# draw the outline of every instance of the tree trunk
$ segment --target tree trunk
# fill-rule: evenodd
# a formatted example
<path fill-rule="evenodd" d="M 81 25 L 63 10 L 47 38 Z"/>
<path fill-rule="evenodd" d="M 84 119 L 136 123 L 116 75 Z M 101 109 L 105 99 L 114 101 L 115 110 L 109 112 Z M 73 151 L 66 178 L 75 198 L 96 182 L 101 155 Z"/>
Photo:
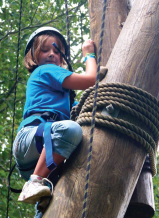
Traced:
<path fill-rule="evenodd" d="M 158 31 L 159 25 L 158 0 L 151 0 L 140 0 L 135 2 L 132 8 L 121 32 L 118 38 L 114 48 L 107 64 L 108 72 L 105 79 L 104 79 L 103 83 L 107 82 L 119 82 L 128 84 L 133 85 L 146 91 L 156 97 L 158 96 L 159 64 L 158 60 L 159 54 L 159 48 Z"/>
<path fill-rule="evenodd" d="M 101 66 L 105 66 L 108 60 L 116 41 L 129 12 L 128 3 L 127 5 L 128 0 L 120 0 L 118 1 L 114 0 L 110 0 L 108 1 L 107 2 L 107 6 L 105 19 L 104 38 L 103 37 L 104 45 L 102 51 Z M 103 10 L 103 1 L 97 1 L 93 0 L 93 1 L 89 0 L 89 6 L 90 24 L 91 30 L 90 28 L 91 33 L 91 37 L 95 42 L 96 46 L 97 44 L 97 49 L 96 54 L 98 54 L 98 47 L 100 39 L 101 25 L 102 16 Z"/>
<path fill-rule="evenodd" d="M 146 218 L 150 218 L 154 216 L 154 211 L 155 213 L 154 207 L 154 203 L 153 186 L 151 170 L 150 169 L 149 158 L 147 158 L 145 162 L 139 178 L 138 181 L 137 185 L 132 196 L 129 206 L 124 217 L 125 218 L 142 218 L 142 217 Z"/>
<path fill-rule="evenodd" d="M 86 216 L 92 218 L 96 217 L 101 218 L 107 217 L 112 218 L 123 218 L 127 208 L 145 159 L 146 153 L 140 144 L 126 136 L 108 128 L 103 128 L 99 126 L 95 128 L 94 135 L 91 168 L 88 195 Z M 134 5 L 126 21 L 110 57 L 107 65 L 108 71 L 106 78 L 102 81 L 103 83 L 114 82 L 119 82 L 133 85 L 147 91 L 156 97 L 158 94 L 158 85 L 159 79 L 158 70 L 159 43 L 157 38 L 159 23 L 159 9 L 157 0 L 138 0 Z M 61 218 L 76 218 L 81 217 L 82 211 L 82 206 L 85 180 L 90 128 L 89 126 L 83 126 L 83 141 L 71 157 L 67 163 L 67 167 L 55 188 L 54 193 L 54 197 L 49 207 L 44 216 L 48 218 L 54 217 Z M 118 117 L 129 121 L 138 126 L 143 126 L 142 122 L 127 114 L 120 110 Z M 152 131 L 146 130 L 151 133 Z"/>
<path fill-rule="evenodd" d="M 128 14 L 133 4 L 133 0 L 123 0 L 115 1 L 117 0 L 112 0 L 108 3 L 105 20 L 104 40 L 104 44 L 102 56 L 101 65 L 106 65 L 117 39 L 124 24 Z M 155 209 L 153 189 L 152 175 L 150 171 L 147 167 L 144 167 L 140 176 L 129 205 L 127 211 L 125 218 L 129 218 L 131 215 L 131 218 L 144 217 L 152 217 L 154 213 Z M 91 28 L 91 37 L 95 42 L 97 46 L 99 44 L 100 32 L 100 28 L 101 28 L 99 24 L 102 18 L 103 4 L 99 1 L 94 1 L 89 1 L 90 26 Z M 145 165 L 148 166 L 145 162 Z"/>

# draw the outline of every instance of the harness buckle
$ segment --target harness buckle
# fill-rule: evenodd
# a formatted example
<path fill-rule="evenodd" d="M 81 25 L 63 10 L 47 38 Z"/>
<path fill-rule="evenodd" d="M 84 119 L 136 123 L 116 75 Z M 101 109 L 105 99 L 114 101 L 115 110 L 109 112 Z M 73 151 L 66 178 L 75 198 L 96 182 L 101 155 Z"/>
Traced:
<path fill-rule="evenodd" d="M 51 121 L 57 121 L 58 119 L 58 115 L 56 113 L 50 112 L 44 112 L 41 116 L 46 122 Z"/>

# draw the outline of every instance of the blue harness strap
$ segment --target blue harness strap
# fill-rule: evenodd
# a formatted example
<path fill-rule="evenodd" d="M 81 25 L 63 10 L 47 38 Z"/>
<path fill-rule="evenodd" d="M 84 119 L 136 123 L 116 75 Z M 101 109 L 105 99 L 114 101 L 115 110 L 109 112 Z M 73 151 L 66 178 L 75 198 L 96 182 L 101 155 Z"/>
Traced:
<path fill-rule="evenodd" d="M 47 167 L 49 170 L 53 170 L 57 165 L 54 163 L 53 156 L 53 148 L 51 138 L 51 128 L 52 122 L 46 122 L 44 128 L 44 141 L 45 145 L 46 161 Z"/>
<path fill-rule="evenodd" d="M 50 170 L 54 169 L 57 165 L 54 163 L 53 156 L 53 148 L 51 138 L 51 126 L 53 122 L 54 121 L 47 121 L 49 122 L 44 122 L 40 123 L 37 129 L 35 136 L 36 142 L 36 146 L 39 153 L 40 154 L 41 154 L 43 147 L 43 132 L 44 134 L 44 140 L 45 146 L 46 160 L 47 168 Z"/>
<path fill-rule="evenodd" d="M 35 134 L 36 143 L 36 147 L 38 151 L 39 154 L 41 154 L 43 147 L 43 138 L 44 128 L 45 122 L 41 122 L 43 123 L 40 123 Z"/>

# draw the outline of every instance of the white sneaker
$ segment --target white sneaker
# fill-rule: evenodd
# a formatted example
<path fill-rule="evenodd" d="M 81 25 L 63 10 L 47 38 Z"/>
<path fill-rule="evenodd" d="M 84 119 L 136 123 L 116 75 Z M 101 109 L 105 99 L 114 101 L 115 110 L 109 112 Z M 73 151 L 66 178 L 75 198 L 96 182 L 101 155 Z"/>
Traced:
<path fill-rule="evenodd" d="M 53 192 L 53 186 L 51 182 L 48 179 L 40 177 L 41 176 L 31 175 L 29 181 L 24 184 L 22 191 L 19 196 L 18 201 L 27 203 L 31 204 L 35 204 L 36 202 L 40 202 L 41 197 L 47 196 L 51 196 L 52 194 L 51 189 Z M 50 186 L 51 184 L 51 188 Z"/>

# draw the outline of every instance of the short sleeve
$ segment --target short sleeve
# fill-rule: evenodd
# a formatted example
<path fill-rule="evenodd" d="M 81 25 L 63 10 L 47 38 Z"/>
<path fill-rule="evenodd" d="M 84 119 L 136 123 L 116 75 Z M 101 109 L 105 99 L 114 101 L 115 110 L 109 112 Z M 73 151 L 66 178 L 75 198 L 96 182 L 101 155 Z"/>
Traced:
<path fill-rule="evenodd" d="M 39 73 L 40 79 L 39 77 L 39 82 L 40 82 L 50 87 L 51 89 L 51 87 L 55 90 L 59 91 L 63 91 L 62 85 L 65 78 L 71 75 L 73 72 L 67 70 L 58 66 L 50 64 L 46 65 L 43 65 L 40 70 Z"/>

